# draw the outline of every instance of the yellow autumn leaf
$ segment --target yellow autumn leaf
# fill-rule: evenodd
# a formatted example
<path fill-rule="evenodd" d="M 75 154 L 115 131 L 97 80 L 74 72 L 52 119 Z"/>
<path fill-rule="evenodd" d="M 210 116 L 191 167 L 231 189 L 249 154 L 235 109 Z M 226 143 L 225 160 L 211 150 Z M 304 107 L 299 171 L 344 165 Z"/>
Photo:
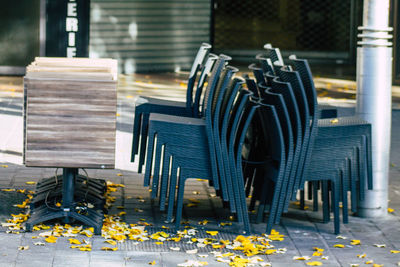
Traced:
<path fill-rule="evenodd" d="M 103 241 L 107 243 L 115 246 L 117 243 L 116 241 L 112 240 L 104 240 L 106 241 Z"/>
<path fill-rule="evenodd" d="M 324 252 L 324 249 L 316 247 L 313 247 L 314 251 L 319 252 Z"/>
<path fill-rule="evenodd" d="M 323 256 L 323 252 L 320 252 L 317 251 L 313 252 L 312 256 Z"/>
<path fill-rule="evenodd" d="M 123 174 L 122 173 L 118 173 L 115 175 L 119 176 L 123 176 Z"/>
<path fill-rule="evenodd" d="M 342 244 L 336 244 L 332 247 L 339 248 L 343 248 L 346 247 Z"/>
<path fill-rule="evenodd" d="M 124 211 L 121 212 L 117 215 L 121 216 L 126 215 L 126 212 Z"/>
<path fill-rule="evenodd" d="M 293 260 L 309 260 L 312 258 L 308 256 L 295 256 L 294 255 Z"/>
<path fill-rule="evenodd" d="M 56 243 L 57 241 L 57 237 L 53 236 L 50 236 L 46 238 L 45 241 L 49 243 Z"/>
<path fill-rule="evenodd" d="M 190 207 L 196 207 L 199 206 L 195 203 L 189 203 L 185 206 Z"/>
<path fill-rule="evenodd" d="M 162 242 L 155 242 L 156 245 L 162 245 L 164 243 Z"/>
<path fill-rule="evenodd" d="M 106 251 L 114 251 L 118 250 L 118 247 L 102 247 L 101 250 Z"/>
<path fill-rule="evenodd" d="M 313 266 L 319 266 L 323 265 L 322 262 L 317 261 L 314 261 L 310 262 L 306 262 L 306 265 Z"/>
<path fill-rule="evenodd" d="M 267 249 L 265 252 L 266 255 L 270 255 L 275 253 L 278 251 L 275 249 Z"/>
<path fill-rule="evenodd" d="M 393 213 L 395 210 L 393 208 L 389 208 L 387 209 L 389 213 Z"/>
<path fill-rule="evenodd" d="M 366 257 L 366 253 L 362 254 L 358 254 L 357 257 L 360 258 L 365 258 Z"/>
<path fill-rule="evenodd" d="M 24 182 L 28 185 L 33 185 L 37 183 L 34 181 L 26 181 L 28 182 Z"/>
<path fill-rule="evenodd" d="M 212 236 L 214 236 L 218 234 L 218 231 L 206 231 L 206 233 Z"/>
<path fill-rule="evenodd" d="M 16 190 L 14 189 L 1 189 L 1 191 L 8 192 L 12 192 Z"/>
<path fill-rule="evenodd" d="M 336 118 L 331 120 L 330 121 L 331 124 L 335 124 L 339 122 L 340 121 Z"/>
<path fill-rule="evenodd" d="M 155 265 L 156 263 L 156 261 L 154 259 L 153 261 L 148 263 L 150 265 Z"/>
<path fill-rule="evenodd" d="M 350 267 L 359 267 L 359 264 L 350 264 Z"/>
<path fill-rule="evenodd" d="M 197 223 L 200 225 L 204 225 L 208 224 L 209 221 L 208 220 L 204 220 Z"/>
<path fill-rule="evenodd" d="M 354 245 L 361 245 L 361 241 L 359 240 L 351 240 L 351 243 L 349 244 Z"/>
<path fill-rule="evenodd" d="M 373 267 L 383 267 L 385 265 L 381 264 L 373 264 Z"/>
<path fill-rule="evenodd" d="M 8 168 L 8 165 L 1 165 L 2 168 Z"/>
<path fill-rule="evenodd" d="M 82 243 L 80 241 L 76 239 L 71 238 L 69 239 L 68 239 L 71 245 L 72 244 L 75 244 L 78 245 Z"/>
<path fill-rule="evenodd" d="M 373 264 L 373 260 L 369 260 L 364 263 L 366 264 Z"/>
<path fill-rule="evenodd" d="M 19 245 L 18 250 L 28 250 L 29 248 L 29 246 L 20 246 Z"/>
<path fill-rule="evenodd" d="M 92 250 L 91 247 L 79 247 L 79 250 L 82 251 L 91 251 Z"/>
<path fill-rule="evenodd" d="M 397 254 L 400 253 L 400 250 L 391 250 L 390 252 L 393 254 Z"/>

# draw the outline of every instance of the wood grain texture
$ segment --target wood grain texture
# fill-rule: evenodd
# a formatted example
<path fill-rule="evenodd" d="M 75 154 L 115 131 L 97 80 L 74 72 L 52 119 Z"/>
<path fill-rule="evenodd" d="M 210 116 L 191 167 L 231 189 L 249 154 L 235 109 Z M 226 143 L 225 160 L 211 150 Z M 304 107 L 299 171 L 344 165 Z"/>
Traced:
<path fill-rule="evenodd" d="M 116 108 L 117 99 L 116 92 L 116 73 L 111 72 L 114 67 L 109 65 L 103 66 L 97 62 L 108 64 L 109 60 L 100 60 L 94 63 L 89 59 L 72 60 L 68 59 L 52 59 L 40 58 L 39 62 L 31 64 L 24 79 L 25 96 L 24 111 L 24 162 L 26 166 L 51 167 L 98 168 L 115 168 Z M 51 72 L 47 67 L 52 64 L 62 67 L 51 67 Z M 83 65 L 92 65 L 92 68 Z"/>

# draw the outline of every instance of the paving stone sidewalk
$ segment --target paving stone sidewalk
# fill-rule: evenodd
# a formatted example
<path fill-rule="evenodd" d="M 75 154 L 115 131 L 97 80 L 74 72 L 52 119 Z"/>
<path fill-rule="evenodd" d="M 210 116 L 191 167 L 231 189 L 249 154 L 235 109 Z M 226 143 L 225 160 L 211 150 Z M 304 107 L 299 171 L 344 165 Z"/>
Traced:
<path fill-rule="evenodd" d="M 392 121 L 392 149 L 391 154 L 389 206 L 395 210 L 385 218 L 372 220 L 350 216 L 348 225 L 341 225 L 341 235 L 348 239 L 338 239 L 333 233 L 333 222 L 323 224 L 321 212 L 314 212 L 309 209 L 304 211 L 293 203 L 279 225 L 274 228 L 285 236 L 283 241 L 271 241 L 276 249 L 286 249 L 285 253 L 266 255 L 258 255 L 266 262 L 271 262 L 272 266 L 307 266 L 306 262 L 319 261 L 325 266 L 350 266 L 356 264 L 367 266 L 366 262 L 370 260 L 385 266 L 398 266 L 400 255 L 390 252 L 400 250 L 400 135 L 400 110 L 394 110 Z M 39 232 L 14 234 L 6 233 L 7 228 L 0 228 L 0 266 L 147 266 L 154 261 L 154 266 L 175 266 L 188 260 L 207 261 L 209 266 L 228 266 L 227 263 L 218 262 L 211 252 L 218 250 L 211 247 L 198 248 L 198 254 L 189 254 L 185 252 L 197 247 L 187 239 L 180 242 L 167 241 L 158 246 L 155 240 L 140 242 L 129 240 L 118 244 L 118 251 L 101 251 L 104 244 L 104 238 L 97 236 L 86 238 L 92 243 L 92 251 L 82 251 L 71 249 L 67 237 L 60 237 L 55 244 L 44 242 L 45 246 L 35 246 L 36 239 L 31 238 Z M 123 210 L 127 213 L 121 217 L 127 224 L 148 223 L 146 229 L 150 234 L 162 231 L 173 234 L 173 226 L 165 223 L 165 213 L 160 212 L 157 200 L 150 200 L 148 190 L 142 186 L 143 176 L 135 172 L 136 166 L 126 161 L 131 140 L 132 121 L 133 116 L 132 91 L 123 91 L 119 94 L 118 115 L 117 149 L 125 149 L 118 161 L 116 170 L 89 170 L 89 176 L 107 180 L 125 185 L 112 194 L 117 199 L 108 213 L 117 214 Z M 18 145 L 14 150 L 12 145 L 20 128 L 12 122 L 21 119 L 20 115 L 22 100 L 19 94 L 3 93 L 0 89 L 0 121 L 4 123 L 0 129 L 0 136 L 7 137 L 0 140 L 1 160 L 0 165 L 0 189 L 34 189 L 34 185 L 27 185 L 26 181 L 36 181 L 54 175 L 56 169 L 36 168 L 28 168 L 16 163 L 20 155 Z M 221 228 L 221 222 L 229 222 L 230 214 L 225 211 L 215 193 L 204 181 L 191 180 L 186 187 L 185 204 L 192 198 L 199 200 L 197 206 L 184 208 L 184 215 L 189 225 L 198 229 L 197 238 L 211 237 L 205 231 L 214 230 L 219 231 L 215 239 L 234 240 L 241 232 L 236 223 Z M 13 204 L 19 204 L 24 197 L 18 193 L 1 191 L 3 201 L 0 208 L 0 219 L 2 223 L 12 214 L 21 211 Z M 306 261 L 293 260 L 293 256 L 312 256 L 315 247 L 322 248 L 327 259 L 316 257 Z M 262 235 L 265 228 L 265 224 L 253 224 L 255 235 Z M 354 108 L 340 108 L 340 115 L 351 115 Z M 360 240 L 362 245 L 350 245 L 350 240 Z M 344 244 L 344 248 L 333 248 L 338 243 Z M 29 246 L 28 250 L 17 250 L 21 246 Z M 180 247 L 180 251 L 172 251 L 170 247 Z M 205 219 L 209 221 L 206 225 L 198 225 Z M 363 258 L 356 257 L 365 253 L 367 257 Z M 198 255 L 207 254 L 208 258 L 203 258 Z M 232 250 L 222 249 L 222 253 Z M 233 251 L 242 256 L 241 252 Z M 85 236 L 79 236 L 80 241 Z M 386 247 L 376 247 L 382 244 Z"/>

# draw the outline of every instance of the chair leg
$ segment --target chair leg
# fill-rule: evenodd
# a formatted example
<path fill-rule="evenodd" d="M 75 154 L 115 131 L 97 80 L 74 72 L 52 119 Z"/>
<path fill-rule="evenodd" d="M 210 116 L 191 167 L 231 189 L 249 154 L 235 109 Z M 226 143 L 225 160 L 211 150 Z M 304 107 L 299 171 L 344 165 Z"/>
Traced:
<path fill-rule="evenodd" d="M 318 211 L 318 202 L 319 198 L 318 197 L 318 187 L 319 181 L 313 181 L 312 193 L 313 195 L 313 211 Z"/>
<path fill-rule="evenodd" d="M 334 215 L 334 233 L 336 234 L 340 234 L 340 224 L 339 205 L 339 197 L 340 191 L 339 186 L 340 186 L 338 182 L 332 182 L 332 193 L 331 195 L 332 199 L 332 203 Z"/>
<path fill-rule="evenodd" d="M 163 211 L 165 210 L 166 199 L 167 195 L 168 186 L 170 181 L 169 176 L 170 168 L 170 162 L 172 159 L 172 157 L 171 157 L 164 152 L 164 156 L 163 163 L 161 180 L 160 197 L 160 210 Z"/>
<path fill-rule="evenodd" d="M 183 207 L 184 189 L 186 179 L 184 177 L 180 176 L 179 179 L 178 186 L 177 201 L 175 215 L 176 213 L 175 222 L 175 227 L 177 231 L 180 227 L 180 223 L 182 218 Z"/>
<path fill-rule="evenodd" d="M 326 223 L 330 221 L 330 215 L 329 200 L 329 196 L 328 181 L 322 181 L 322 190 L 323 208 L 323 222 Z"/>
<path fill-rule="evenodd" d="M 141 127 L 141 121 L 142 123 L 141 116 L 141 111 L 140 113 L 138 106 L 136 109 L 135 107 L 134 121 L 133 134 L 132 143 L 131 162 L 134 162 L 135 156 L 138 152 L 139 144 L 139 135 Z"/>
<path fill-rule="evenodd" d="M 145 169 L 144 178 L 144 185 L 145 187 L 150 185 L 150 180 L 153 162 L 153 152 L 156 138 L 154 137 L 156 136 L 149 136 L 149 142 L 147 150 L 147 156 Z"/>
<path fill-rule="evenodd" d="M 146 113 L 142 115 L 142 124 L 141 141 L 139 157 L 138 168 L 138 173 L 142 173 L 142 171 L 144 163 L 146 151 L 147 137 L 148 131 L 149 115 L 150 114 Z"/>
<path fill-rule="evenodd" d="M 348 193 L 346 178 L 343 173 L 343 172 L 340 171 L 340 177 L 339 181 L 341 182 L 342 196 L 342 213 L 343 223 L 346 224 L 348 223 L 348 208 L 347 191 Z"/>
<path fill-rule="evenodd" d="M 172 160 L 173 162 L 171 172 L 170 181 L 170 185 L 168 195 L 168 201 L 167 220 L 169 222 L 171 222 L 173 218 L 173 212 L 175 201 L 176 188 L 177 180 L 177 166 L 175 166 L 173 158 Z"/>
<path fill-rule="evenodd" d="M 169 171 L 168 167 L 165 167 L 164 162 L 163 148 L 163 144 L 157 142 L 155 150 L 154 167 L 151 197 L 152 199 L 156 198 L 158 193 L 159 188 L 160 174 L 160 167 L 162 164 L 162 172 L 164 172 L 164 167 Z"/>

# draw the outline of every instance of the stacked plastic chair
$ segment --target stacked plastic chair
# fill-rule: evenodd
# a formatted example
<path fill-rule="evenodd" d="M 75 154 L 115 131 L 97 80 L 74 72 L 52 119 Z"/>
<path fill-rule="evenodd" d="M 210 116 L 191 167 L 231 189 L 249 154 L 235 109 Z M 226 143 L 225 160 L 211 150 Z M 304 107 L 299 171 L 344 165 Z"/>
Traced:
<path fill-rule="evenodd" d="M 186 102 L 172 101 L 147 97 L 140 97 L 136 100 L 135 105 L 132 150 L 131 160 L 133 163 L 135 159 L 135 155 L 139 154 L 138 172 L 141 173 L 144 163 L 147 141 L 148 121 L 150 113 L 158 113 L 191 117 L 195 116 L 199 116 L 199 106 L 201 101 L 202 89 L 207 76 L 209 73 L 216 59 L 215 55 L 209 53 L 211 45 L 203 43 L 200 47 L 193 63 L 188 79 L 186 97 Z"/>
<path fill-rule="evenodd" d="M 294 162 L 290 167 L 293 175 L 286 177 L 287 181 L 283 181 L 280 197 L 279 206 L 276 210 L 274 223 L 279 223 L 281 213 L 287 210 L 290 200 L 298 190 L 304 188 L 304 182 L 308 181 L 314 185 L 314 193 L 321 182 L 323 201 L 323 213 L 324 221 L 328 221 L 330 210 L 334 211 L 334 217 L 335 233 L 339 233 L 340 229 L 339 218 L 339 203 L 343 202 L 343 222 L 348 223 L 347 204 L 347 191 L 351 192 L 352 208 L 355 212 L 357 197 L 362 200 L 365 181 L 368 177 L 368 184 L 370 189 L 372 184 L 370 173 L 370 125 L 356 117 L 319 120 L 320 115 L 317 102 L 316 92 L 309 67 L 305 60 L 298 60 L 291 56 L 292 62 L 297 71 L 293 71 L 290 67 L 284 67 L 280 65 L 281 59 L 273 56 L 268 63 L 265 57 L 258 56 L 258 59 L 262 58 L 265 65 L 260 68 L 251 66 L 258 83 L 258 91 L 271 93 L 271 89 L 267 89 L 264 84 L 275 89 L 275 93 L 281 95 L 287 107 L 291 105 L 291 113 L 295 113 L 289 120 L 292 125 L 293 135 L 302 139 L 296 139 L 296 148 L 301 150 L 294 158 Z M 328 190 L 330 185 L 332 207 L 329 207 Z M 275 107 L 279 107 L 280 103 L 270 103 Z M 260 70 L 263 71 L 264 77 L 259 76 Z M 270 66 L 271 61 L 275 61 L 274 67 Z M 249 81 L 248 86 L 254 86 Z M 287 123 L 288 117 L 282 123 Z M 260 201 L 261 206 L 266 204 Z M 265 93 L 263 97 L 269 97 Z M 320 128 L 322 133 L 318 134 Z M 286 138 L 285 142 L 290 143 Z M 314 199 L 318 195 L 314 194 Z"/>
<path fill-rule="evenodd" d="M 151 184 L 153 197 L 160 195 L 160 209 L 164 209 L 168 200 L 168 207 L 167 220 L 172 220 L 174 204 L 176 204 L 175 215 L 175 225 L 179 228 L 182 215 L 184 187 L 186 179 L 199 177 L 210 180 L 216 190 L 221 190 L 221 197 L 230 204 L 231 211 L 237 213 L 239 222 L 243 224 L 244 230 L 249 233 L 250 227 L 247 209 L 241 167 L 241 148 L 246 130 L 257 106 L 249 100 L 250 92 L 240 89 L 242 83 L 237 79 L 231 79 L 237 69 L 225 65 L 229 57 L 220 55 L 214 66 L 210 76 L 205 94 L 203 114 L 202 118 L 192 118 L 152 113 L 149 117 L 147 157 L 145 175 L 145 184 Z M 152 175 L 154 180 L 149 181 Z"/>

